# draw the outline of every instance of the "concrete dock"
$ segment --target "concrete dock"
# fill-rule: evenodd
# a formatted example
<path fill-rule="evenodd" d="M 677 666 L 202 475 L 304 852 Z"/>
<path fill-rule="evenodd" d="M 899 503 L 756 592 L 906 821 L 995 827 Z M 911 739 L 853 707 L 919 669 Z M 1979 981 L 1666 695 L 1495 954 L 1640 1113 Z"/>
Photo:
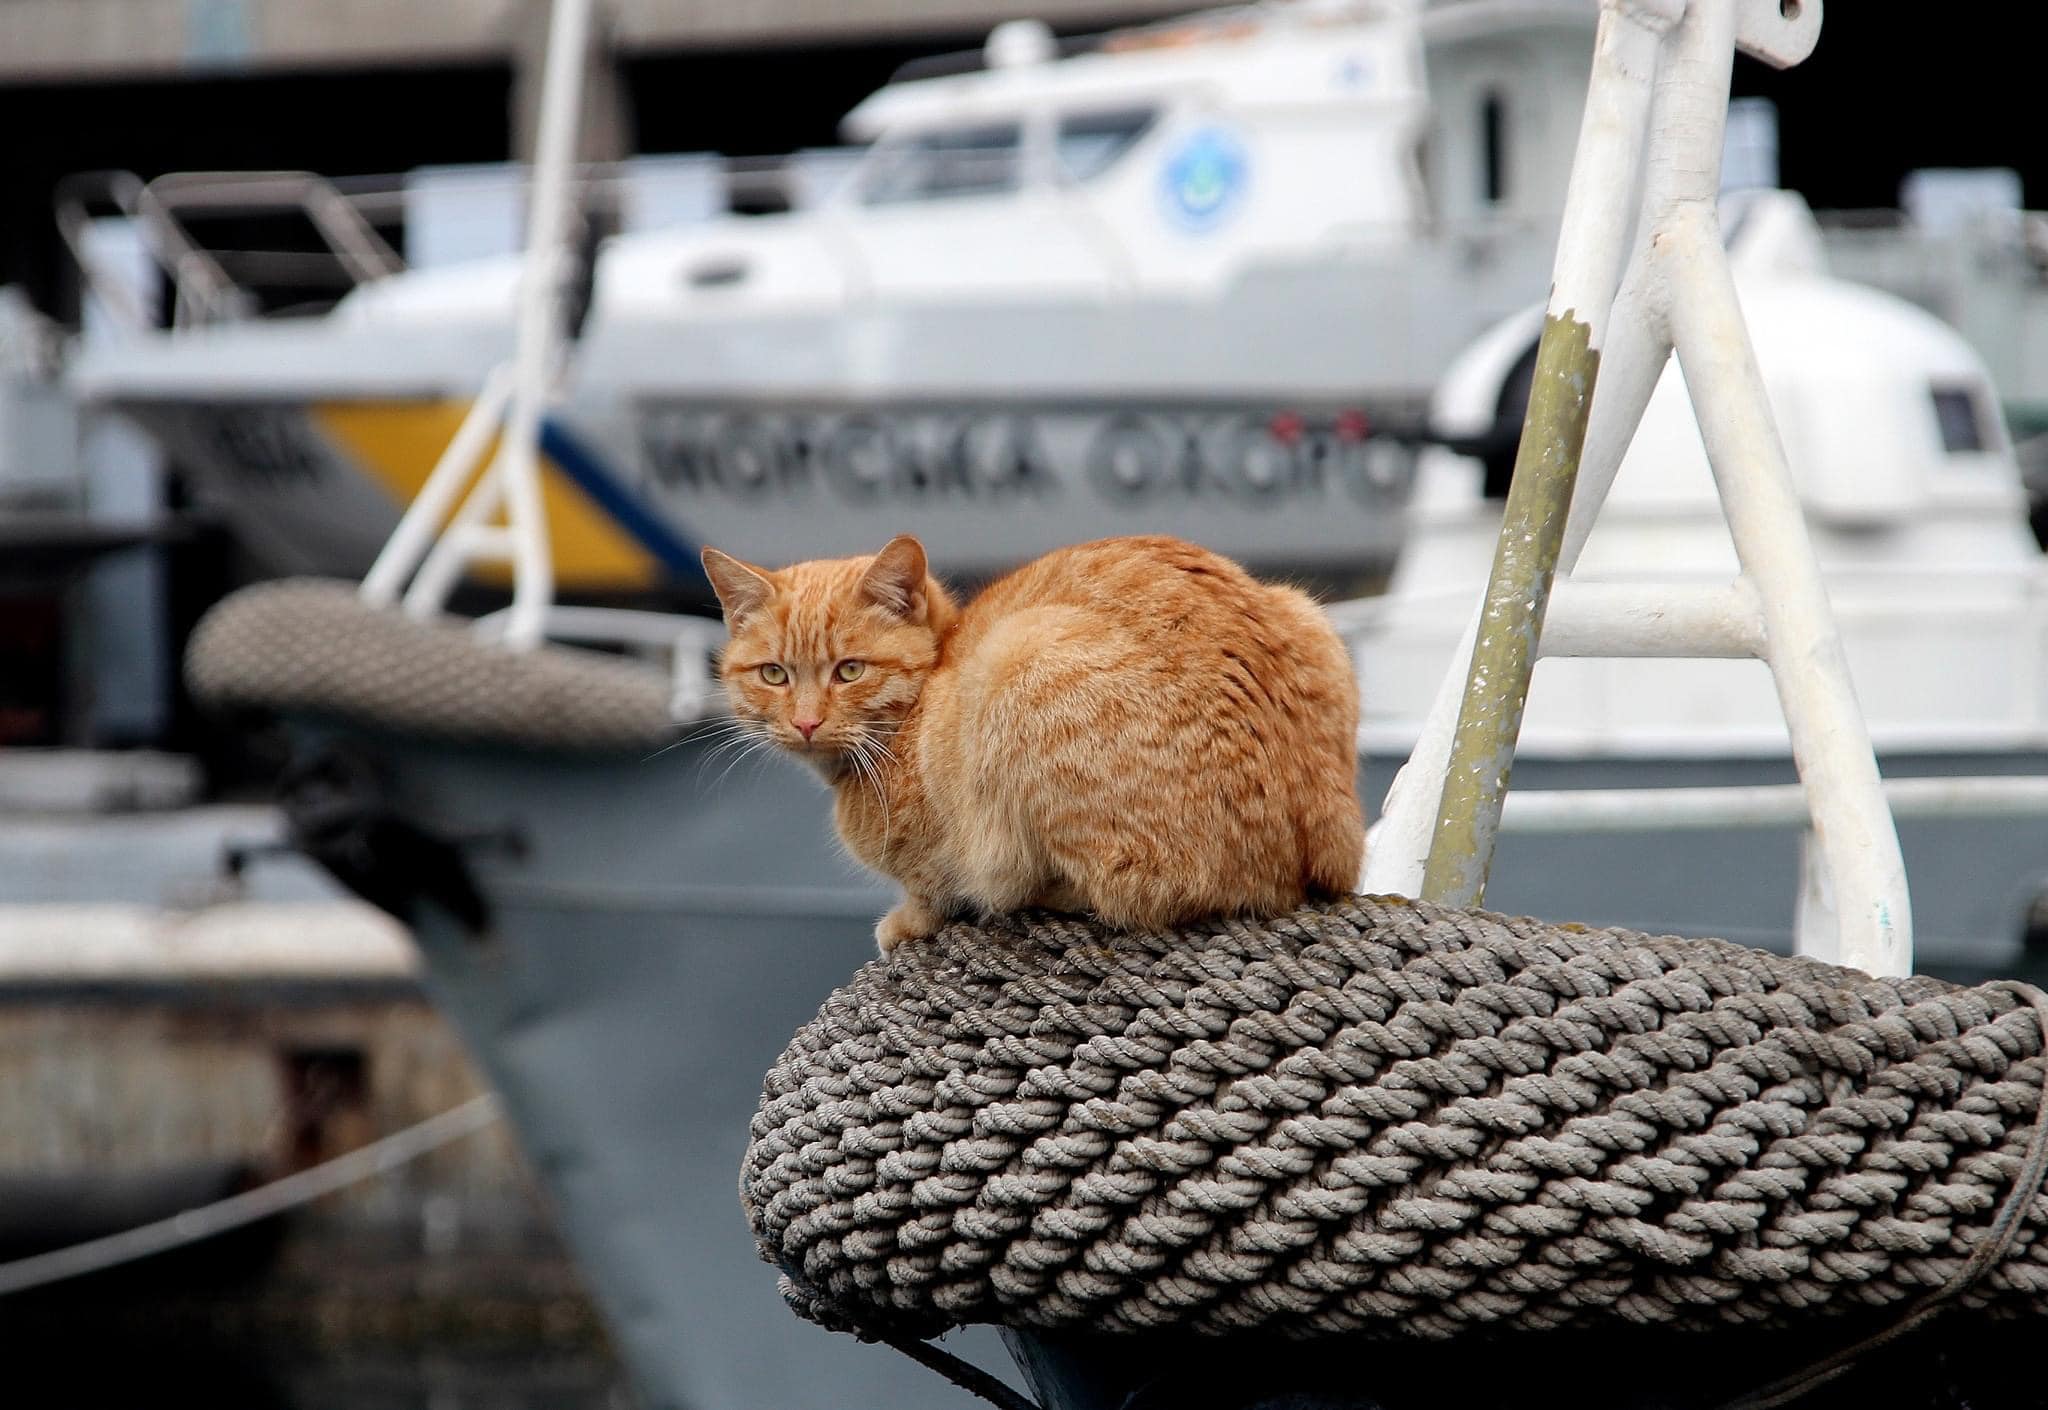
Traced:
<path fill-rule="evenodd" d="M 151 769 L 138 790 L 50 787 L 43 759 L 13 770 L 0 760 L 0 793 L 16 806 L 0 816 L 0 1266 L 135 1227 L 310 1169 L 458 1107 L 482 1091 L 476 1070 L 421 988 L 416 954 L 404 928 L 293 856 L 264 857 L 232 879 L 220 865 L 226 848 L 277 841 L 282 823 L 266 806 L 190 806 Z M 101 1273 L 0 1298 L 0 1324 L 15 1345 L 60 1343 L 83 1305 L 98 1329 L 133 1318 L 135 1336 L 228 1347 L 227 1362 L 294 1367 L 281 1375 L 333 1379 L 340 1365 L 384 1365 L 387 1380 L 418 1350 L 549 1359 L 556 1369 L 533 1383 L 575 1386 L 608 1404 L 616 1377 L 601 1331 L 507 1126 L 498 1122 L 384 1173 L 245 1228 Z"/>

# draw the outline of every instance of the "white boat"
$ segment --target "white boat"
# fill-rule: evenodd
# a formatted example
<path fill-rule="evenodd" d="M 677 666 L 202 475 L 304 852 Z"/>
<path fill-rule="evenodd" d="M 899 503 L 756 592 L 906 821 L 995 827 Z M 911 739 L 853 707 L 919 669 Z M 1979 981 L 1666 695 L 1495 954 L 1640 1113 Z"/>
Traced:
<path fill-rule="evenodd" d="M 1342 579 L 1383 572 L 1393 556 L 1422 407 L 1451 356 L 1482 329 L 1541 293 L 1575 133 L 1595 6 L 1582 0 L 1308 0 L 1224 10 L 1057 46 L 1041 25 L 1003 25 L 967 71 L 899 78 L 854 109 L 844 131 L 866 149 L 839 190 L 814 208 L 619 235 L 596 255 L 585 317 L 544 440 L 557 582 L 570 593 L 633 594 L 694 581 L 697 541 L 770 560 L 855 552 L 900 530 L 921 534 L 944 570 L 978 576 L 1066 542 L 1120 531 L 1179 532 L 1264 568 Z M 135 417 L 187 468 L 269 571 L 361 575 L 513 341 L 517 256 L 379 275 L 396 260 L 339 202 L 295 181 L 279 187 L 317 213 L 363 282 L 321 317 L 244 319 L 205 261 L 178 247 L 185 326 L 93 347 L 72 371 L 80 395 Z M 161 254 L 176 238 L 147 194 L 135 198 Z"/>

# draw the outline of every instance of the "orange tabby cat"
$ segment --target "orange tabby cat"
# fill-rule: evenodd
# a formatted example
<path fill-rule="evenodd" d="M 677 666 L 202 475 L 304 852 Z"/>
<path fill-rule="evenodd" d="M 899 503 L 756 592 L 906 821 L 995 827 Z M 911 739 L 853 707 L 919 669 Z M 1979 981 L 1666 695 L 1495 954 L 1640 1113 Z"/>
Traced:
<path fill-rule="evenodd" d="M 708 548 L 702 556 L 731 633 L 720 667 L 736 716 L 818 769 L 835 790 L 837 827 L 855 857 L 902 884 L 905 898 L 876 927 L 881 950 L 934 932 L 948 915 L 1032 906 L 1091 911 L 1116 927 L 1148 930 L 1219 914 L 1272 915 L 1355 884 L 1364 840 L 1354 778 L 1357 691 L 1347 653 L 1322 614 L 1301 592 L 1257 582 L 1229 559 L 1167 536 L 1110 539 L 1054 551 L 994 583 L 962 608 L 929 573 L 919 541 L 900 535 L 872 558 L 811 561 L 770 572 Z"/>

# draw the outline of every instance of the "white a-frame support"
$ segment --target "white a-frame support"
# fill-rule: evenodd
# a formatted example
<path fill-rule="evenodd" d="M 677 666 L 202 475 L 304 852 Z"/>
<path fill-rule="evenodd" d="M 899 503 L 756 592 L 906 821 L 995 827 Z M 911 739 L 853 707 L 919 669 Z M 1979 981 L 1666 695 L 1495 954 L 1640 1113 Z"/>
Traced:
<path fill-rule="evenodd" d="M 361 584 L 361 598 L 374 606 L 390 606 L 403 590 L 403 609 L 415 618 L 435 615 L 472 561 L 510 562 L 513 576 L 512 604 L 502 617 L 503 643 L 514 649 L 529 649 L 541 642 L 554 601 L 553 561 L 542 493 L 539 444 L 544 416 L 566 358 L 565 294 L 576 267 L 571 194 L 591 0 L 552 0 L 525 252 L 517 298 L 514 355 L 489 373 L 464 420 Z"/>
<path fill-rule="evenodd" d="M 1782 67 L 1802 61 L 1819 35 L 1821 0 L 1603 0 L 1591 85 L 1571 179 L 1532 397 L 1490 585 L 1408 763 L 1393 784 L 1367 856 L 1365 888 L 1464 904 L 1480 902 L 1534 659 L 1539 655 L 1759 657 L 1771 667 L 1834 905 L 1833 934 L 1810 898 L 1802 916 L 1801 948 L 1882 976 L 1911 969 L 1911 914 L 1897 835 L 1724 254 L 1717 203 L 1729 77 L 1736 47 Z M 1687 385 L 1743 572 L 1724 588 L 1577 585 L 1568 578 L 1655 385 L 1674 350 Z"/>

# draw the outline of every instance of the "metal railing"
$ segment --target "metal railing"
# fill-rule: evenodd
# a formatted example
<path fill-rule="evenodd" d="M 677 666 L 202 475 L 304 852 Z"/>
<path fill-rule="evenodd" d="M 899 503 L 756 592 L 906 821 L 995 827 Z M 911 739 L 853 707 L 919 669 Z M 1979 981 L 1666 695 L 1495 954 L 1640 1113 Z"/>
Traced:
<path fill-rule="evenodd" d="M 665 648 L 671 653 L 672 713 L 693 719 L 716 694 L 707 656 L 723 633 L 719 623 L 652 613 L 564 606 L 556 602 L 549 528 L 541 492 L 540 435 L 572 345 L 565 298 L 577 265 L 572 189 L 583 55 L 590 22 L 591 0 L 553 0 L 522 276 L 516 299 L 514 356 L 490 371 L 471 408 L 359 587 L 361 600 L 423 618 L 437 615 L 468 566 L 480 562 L 509 563 L 514 586 L 510 606 L 475 623 L 479 634 L 520 652 L 551 638 Z"/>
<path fill-rule="evenodd" d="M 293 282 L 332 268 L 351 286 L 401 271 L 406 265 L 359 206 L 327 179 L 309 172 L 179 172 L 145 182 L 127 171 L 77 173 L 60 181 L 55 198 L 57 226 L 90 292 L 122 321 L 138 329 L 151 324 L 124 282 L 99 269 L 88 251 L 86 233 L 97 209 L 108 207 L 140 224 L 147 248 L 171 280 L 174 296 L 172 327 L 185 328 L 248 317 L 256 306 L 244 284 L 231 276 L 226 264 L 239 258 L 247 268 L 288 275 Z M 294 212 L 302 214 L 325 245 L 325 252 L 225 252 L 209 249 L 191 235 L 187 216 L 261 216 Z"/>
<path fill-rule="evenodd" d="M 1499 828 L 1503 834 L 1575 836 L 1758 828 L 1799 829 L 1799 880 L 1793 903 L 1793 941 L 1798 954 L 1833 963 L 1852 963 L 1841 954 L 1839 909 L 1823 849 L 1811 823 L 1812 812 L 1806 789 L 1799 783 L 1527 790 L 1507 794 Z M 1894 820 L 1942 821 L 2048 817 L 2048 777 L 1998 775 L 1973 777 L 1914 777 L 1882 780 L 1882 796 Z"/>
<path fill-rule="evenodd" d="M 314 286 L 342 290 L 401 271 L 407 262 L 379 230 L 403 223 L 409 202 L 408 178 L 401 174 L 332 178 L 305 172 L 178 171 L 147 182 L 130 171 L 108 170 L 72 174 L 58 184 L 54 200 L 56 224 L 88 291 L 127 326 L 141 330 L 153 324 L 125 281 L 100 268 L 87 245 L 87 229 L 98 214 L 110 213 L 139 222 L 147 250 L 172 283 L 174 329 L 248 318 L 260 312 L 250 284 Z M 718 158 L 715 207 L 730 211 L 813 208 L 814 191 L 800 169 L 782 158 Z M 214 217 L 302 215 L 321 242 L 315 250 L 218 250 L 195 236 L 191 222 Z M 630 162 L 572 164 L 570 178 L 588 208 L 624 210 L 636 177 Z M 507 166 L 504 184 L 523 200 L 532 198 L 532 172 Z"/>

